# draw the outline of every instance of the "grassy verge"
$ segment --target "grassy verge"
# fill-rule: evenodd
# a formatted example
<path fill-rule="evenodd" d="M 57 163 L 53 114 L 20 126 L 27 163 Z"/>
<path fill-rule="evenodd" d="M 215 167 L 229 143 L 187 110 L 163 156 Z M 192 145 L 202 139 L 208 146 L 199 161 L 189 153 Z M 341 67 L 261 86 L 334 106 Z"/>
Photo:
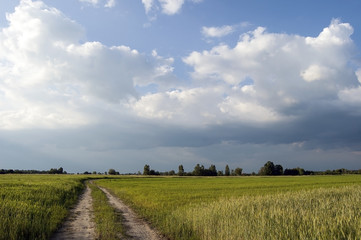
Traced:
<path fill-rule="evenodd" d="M 361 175 L 349 175 L 346 176 L 275 177 L 199 178 L 192 177 L 176 178 L 126 178 L 97 180 L 97 184 L 112 190 L 119 197 L 134 208 L 139 214 L 147 219 L 168 237 L 178 240 L 199 239 L 211 240 L 218 239 L 361 239 Z"/>
<path fill-rule="evenodd" d="M 96 226 L 97 239 L 103 240 L 107 240 L 120 239 L 125 236 L 125 232 L 122 223 L 122 215 L 109 205 L 108 200 L 106 196 L 97 186 L 92 183 L 88 183 L 88 184 L 92 191 L 93 207 L 94 214 Z"/>

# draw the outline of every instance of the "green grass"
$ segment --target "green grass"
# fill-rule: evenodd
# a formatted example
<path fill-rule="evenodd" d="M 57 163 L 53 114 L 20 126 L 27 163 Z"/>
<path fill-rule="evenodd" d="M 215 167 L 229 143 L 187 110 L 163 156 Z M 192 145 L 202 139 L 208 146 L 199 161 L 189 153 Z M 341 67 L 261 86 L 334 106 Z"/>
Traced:
<path fill-rule="evenodd" d="M 113 208 L 109 205 L 108 200 L 106 196 L 97 186 L 92 183 L 88 184 L 92 191 L 93 207 L 94 215 L 96 226 L 96 234 L 98 240 L 104 240 L 121 239 L 126 234 L 122 225 L 122 218 L 121 213 L 118 212 Z"/>
<path fill-rule="evenodd" d="M 161 231 L 172 239 L 294 239 L 361 239 L 361 175 L 344 175 L 342 176 L 315 176 L 293 177 L 228 177 L 206 178 L 189 177 L 181 178 L 134 178 L 126 177 L 118 179 L 109 179 L 97 180 L 97 184 L 112 190 L 118 196 L 132 206 L 141 215 L 147 219 Z"/>
<path fill-rule="evenodd" d="M 61 223 L 63 219 L 67 216 L 69 207 L 74 204 L 83 188 L 82 180 L 86 178 L 83 176 L 57 175 L 0 175 L 0 239 L 8 240 L 23 239 L 48 239 Z"/>

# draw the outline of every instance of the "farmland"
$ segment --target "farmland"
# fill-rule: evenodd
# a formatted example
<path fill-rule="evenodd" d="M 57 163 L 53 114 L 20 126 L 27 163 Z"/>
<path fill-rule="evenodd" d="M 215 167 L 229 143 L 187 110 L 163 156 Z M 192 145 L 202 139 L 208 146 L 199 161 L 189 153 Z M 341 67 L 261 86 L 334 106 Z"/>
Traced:
<path fill-rule="evenodd" d="M 338 176 L 281 177 L 199 178 L 127 178 L 98 180 L 97 184 L 110 189 L 166 235 L 173 239 L 359 239 L 361 235 L 361 177 L 356 175 Z"/>
<path fill-rule="evenodd" d="M 359 239 L 361 235 L 361 175 L 342 175 L 340 176 L 263 177 L 143 177 L 121 176 L 93 180 L 91 184 L 94 214 L 98 239 L 114 239 L 117 232 L 123 232 L 120 216 L 110 207 L 105 196 L 96 186 L 102 186 L 120 198 L 161 232 L 171 239 L 277 239 Z M 0 175 L 0 239 L 48 239 L 67 215 L 69 207 L 73 205 L 84 188 L 83 181 L 90 176 L 50 175 Z"/>
<path fill-rule="evenodd" d="M 59 225 L 66 216 L 70 206 L 74 204 L 83 188 L 82 180 L 85 177 L 64 175 L 0 175 L 0 239 L 8 240 L 17 239 L 48 239 L 53 231 L 56 230 Z"/>

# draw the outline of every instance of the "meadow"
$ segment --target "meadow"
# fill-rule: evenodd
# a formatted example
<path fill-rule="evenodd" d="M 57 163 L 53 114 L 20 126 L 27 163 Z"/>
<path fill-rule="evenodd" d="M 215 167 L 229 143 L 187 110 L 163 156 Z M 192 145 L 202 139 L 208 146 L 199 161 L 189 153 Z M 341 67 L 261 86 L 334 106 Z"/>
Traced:
<path fill-rule="evenodd" d="M 95 185 L 103 186 L 119 197 L 167 237 L 174 240 L 197 239 L 228 239 L 361 239 L 361 175 L 341 175 L 339 176 L 261 177 L 149 177 L 119 176 L 92 180 L 88 183 L 92 190 L 94 220 L 96 224 L 97 239 L 116 239 L 125 234 L 121 215 L 108 204 L 106 196 Z M 60 225 L 84 188 L 84 182 L 91 176 L 79 175 L 0 175 L 0 239 L 49 239 L 51 235 Z"/>
<path fill-rule="evenodd" d="M 49 239 L 53 231 L 55 231 L 67 215 L 69 207 L 73 205 L 84 188 L 82 181 L 86 178 L 83 176 L 59 175 L 12 175 L 0 175 L 0 239 L 8 240 L 27 239 Z"/>
<path fill-rule="evenodd" d="M 138 213 L 149 221 L 164 234 L 172 239 L 301 239 L 361 239 L 361 175 L 343 175 L 341 176 L 269 177 L 174 177 L 127 177 L 116 179 L 108 179 L 96 180 L 97 184 L 107 188 L 134 208 Z"/>

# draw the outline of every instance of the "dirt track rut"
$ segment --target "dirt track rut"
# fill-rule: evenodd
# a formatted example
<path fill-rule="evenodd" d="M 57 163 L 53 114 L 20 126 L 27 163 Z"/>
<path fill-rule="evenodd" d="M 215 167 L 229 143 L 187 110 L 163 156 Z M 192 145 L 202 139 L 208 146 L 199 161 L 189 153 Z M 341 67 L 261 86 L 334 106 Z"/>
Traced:
<path fill-rule="evenodd" d="M 91 189 L 87 186 L 84 192 L 80 197 L 79 201 L 75 207 L 75 208 L 71 210 L 69 216 L 62 226 L 53 236 L 50 240 L 88 240 L 95 239 L 95 225 L 93 221 L 92 210 L 92 204 Z"/>
<path fill-rule="evenodd" d="M 95 228 L 95 224 L 93 220 L 92 200 L 90 187 L 86 186 L 85 192 L 81 195 L 77 204 L 70 212 L 69 216 L 61 227 L 51 238 L 51 240 L 91 240 L 96 239 Z M 154 230 L 143 220 L 136 215 L 133 210 L 126 205 L 119 199 L 111 194 L 106 188 L 99 187 L 106 195 L 111 206 L 121 212 L 123 219 L 123 226 L 125 227 L 127 236 L 123 239 L 132 240 L 164 240 L 166 239 Z"/>
<path fill-rule="evenodd" d="M 106 188 L 99 187 L 107 196 L 111 205 L 122 213 L 124 221 L 123 224 L 126 229 L 126 233 L 128 237 L 127 239 L 138 240 L 163 240 L 167 238 L 164 238 L 149 226 L 145 221 L 141 219 L 135 214 L 133 210 L 126 205 L 119 199 L 111 194 Z"/>

